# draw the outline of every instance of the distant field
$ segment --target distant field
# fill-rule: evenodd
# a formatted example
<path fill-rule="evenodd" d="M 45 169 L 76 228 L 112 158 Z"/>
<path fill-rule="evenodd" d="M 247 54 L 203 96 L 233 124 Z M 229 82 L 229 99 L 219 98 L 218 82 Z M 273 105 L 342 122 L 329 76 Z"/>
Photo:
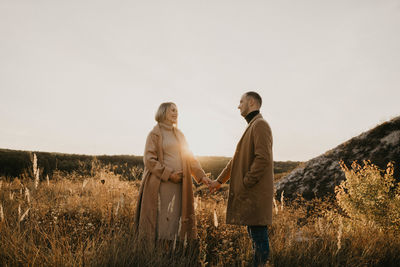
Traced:
<path fill-rule="evenodd" d="M 140 178 L 141 173 L 140 169 L 143 169 L 143 157 L 131 155 L 118 155 L 112 156 L 104 155 L 98 156 L 69 154 L 40 152 L 35 152 L 38 159 L 38 165 L 40 165 L 42 177 L 49 175 L 51 180 L 55 170 L 70 174 L 75 173 L 81 175 L 91 175 L 97 168 L 107 168 L 115 174 L 121 175 L 124 180 L 135 180 Z M 0 177 L 12 178 L 14 177 L 29 176 L 31 171 L 30 167 L 31 163 L 32 152 L 28 151 L 23 151 L 0 149 Z M 206 172 L 211 174 L 215 179 L 230 159 L 229 157 L 205 156 L 199 156 L 198 160 Z M 276 179 L 278 179 L 285 175 L 298 166 L 301 162 L 286 161 L 286 162 L 279 161 L 274 163 L 274 171 Z"/>

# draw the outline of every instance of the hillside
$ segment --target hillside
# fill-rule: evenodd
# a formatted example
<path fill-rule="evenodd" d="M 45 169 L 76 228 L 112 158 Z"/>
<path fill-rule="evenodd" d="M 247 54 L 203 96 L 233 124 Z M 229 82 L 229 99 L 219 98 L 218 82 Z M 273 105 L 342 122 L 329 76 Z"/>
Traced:
<path fill-rule="evenodd" d="M 321 155 L 306 162 L 276 183 L 276 187 L 277 195 L 280 195 L 284 190 L 284 195 L 288 197 L 294 197 L 298 194 L 308 199 L 310 199 L 316 196 L 320 197 L 334 192 L 335 186 L 339 184 L 345 177 L 338 163 L 342 160 L 349 167 L 353 161 L 357 161 L 361 164 L 363 160 L 369 160 L 374 164 L 385 170 L 387 163 L 391 161 L 395 163 L 395 172 L 394 176 L 399 179 L 400 170 L 399 166 L 400 160 L 400 116 L 395 118 L 382 124 L 347 141 Z"/>

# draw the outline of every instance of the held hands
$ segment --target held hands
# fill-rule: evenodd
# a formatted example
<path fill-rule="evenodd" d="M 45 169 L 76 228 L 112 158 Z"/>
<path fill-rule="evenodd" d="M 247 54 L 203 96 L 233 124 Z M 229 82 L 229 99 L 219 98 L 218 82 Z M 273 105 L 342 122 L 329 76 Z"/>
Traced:
<path fill-rule="evenodd" d="M 177 184 L 182 182 L 183 176 L 183 172 L 181 171 L 176 171 L 178 172 L 174 172 L 170 175 L 169 180 L 172 182 Z"/>
<path fill-rule="evenodd" d="M 210 193 L 213 193 L 220 189 L 220 188 L 222 184 L 217 181 L 218 180 L 213 180 L 213 182 L 212 180 L 208 186 L 210 191 Z"/>
<path fill-rule="evenodd" d="M 210 183 L 212 182 L 211 179 L 205 176 L 205 177 L 202 178 L 201 182 L 209 187 Z"/>
<path fill-rule="evenodd" d="M 201 181 L 202 183 L 208 186 L 210 193 L 214 193 L 219 190 L 222 184 L 220 183 L 216 180 L 211 180 L 209 177 L 205 176 L 201 179 Z M 177 184 L 182 182 L 183 178 L 183 173 L 182 171 L 178 171 L 172 173 L 169 178 L 170 181 Z"/>
<path fill-rule="evenodd" d="M 208 176 L 203 177 L 201 181 L 202 181 L 203 184 L 207 185 L 210 192 L 210 193 L 214 193 L 218 190 L 219 190 L 222 184 L 220 183 L 216 180 L 212 180 L 209 178 L 210 174 L 205 174 Z"/>
<path fill-rule="evenodd" d="M 212 180 L 209 178 L 211 174 L 209 173 L 207 173 L 206 176 L 203 177 L 201 181 L 203 184 L 207 185 L 210 192 L 211 193 L 213 193 L 220 189 L 220 188 L 222 184 L 220 183 L 216 180 Z"/>

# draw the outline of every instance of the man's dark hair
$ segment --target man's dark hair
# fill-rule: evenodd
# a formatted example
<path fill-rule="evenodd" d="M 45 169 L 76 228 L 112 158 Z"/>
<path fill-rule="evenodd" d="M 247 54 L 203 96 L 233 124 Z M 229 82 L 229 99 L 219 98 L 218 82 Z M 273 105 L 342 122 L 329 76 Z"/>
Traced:
<path fill-rule="evenodd" d="M 245 94 L 247 97 L 251 97 L 257 101 L 259 104 L 261 108 L 262 103 L 262 99 L 260 95 L 257 93 L 253 91 L 248 91 L 250 92 L 246 92 Z"/>

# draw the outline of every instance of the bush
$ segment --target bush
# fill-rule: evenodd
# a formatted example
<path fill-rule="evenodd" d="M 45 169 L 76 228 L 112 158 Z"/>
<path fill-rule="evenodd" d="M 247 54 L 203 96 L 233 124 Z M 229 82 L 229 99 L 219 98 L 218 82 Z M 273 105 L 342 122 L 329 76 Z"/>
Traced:
<path fill-rule="evenodd" d="M 352 164 L 350 169 L 341 162 L 341 167 L 345 173 L 346 179 L 338 186 L 335 189 L 337 199 L 340 206 L 347 214 L 350 218 L 373 224 L 380 228 L 400 229 L 400 185 L 396 183 L 393 176 L 394 168 L 392 163 L 388 163 L 386 171 L 383 171 L 368 161 L 364 161 L 363 167 L 355 162 Z"/>

